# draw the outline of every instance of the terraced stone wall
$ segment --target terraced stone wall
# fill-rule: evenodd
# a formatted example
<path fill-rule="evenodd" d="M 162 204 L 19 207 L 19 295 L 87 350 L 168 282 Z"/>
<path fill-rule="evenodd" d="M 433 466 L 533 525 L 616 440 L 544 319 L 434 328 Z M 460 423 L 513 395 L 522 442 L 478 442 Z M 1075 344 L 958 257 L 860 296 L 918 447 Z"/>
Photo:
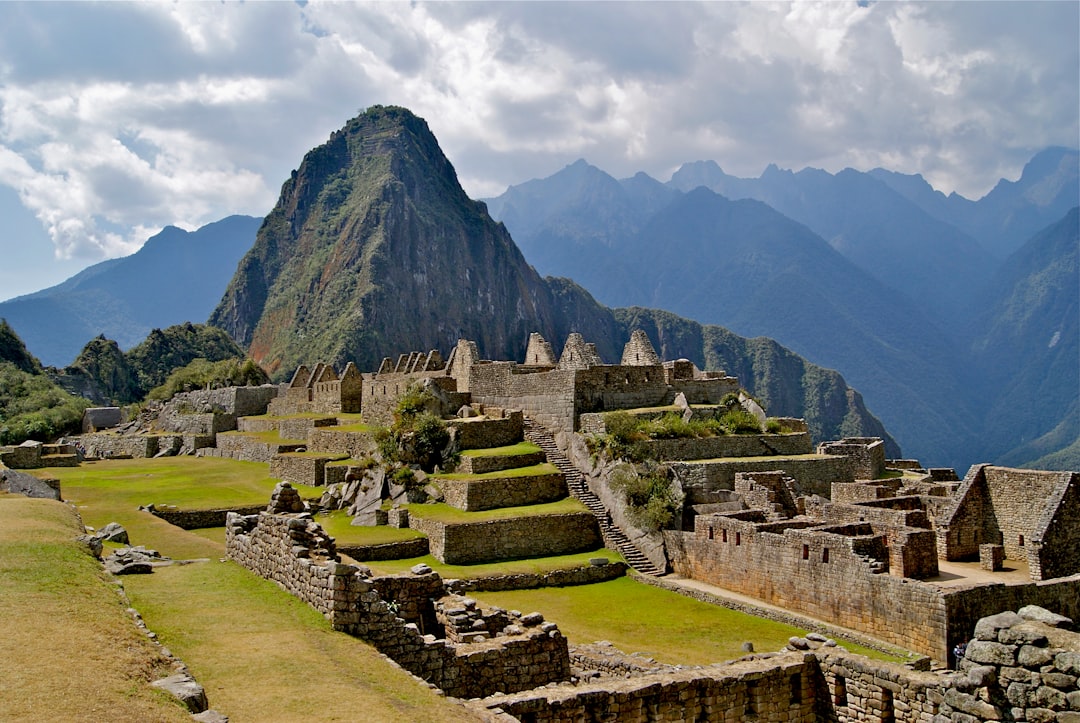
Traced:
<path fill-rule="evenodd" d="M 521 441 L 523 433 L 523 414 L 519 409 L 507 410 L 500 408 L 492 408 L 491 414 L 477 418 L 447 420 L 448 426 L 457 429 L 458 446 L 462 449 L 477 449 L 507 446 Z"/>
<path fill-rule="evenodd" d="M 809 433 L 794 433 L 792 434 L 747 434 L 727 435 L 703 438 L 667 439 L 650 440 L 643 443 L 653 458 L 672 460 L 693 460 L 780 455 L 799 455 L 813 453 L 813 446 Z"/>
<path fill-rule="evenodd" d="M 451 506 L 466 511 L 479 511 L 552 502 L 566 497 L 568 493 L 564 477 L 560 472 L 548 474 L 500 477 L 476 480 L 467 480 L 436 478 L 436 483 L 443 492 L 445 502 Z"/>
<path fill-rule="evenodd" d="M 814 494 L 829 498 L 833 482 L 850 482 L 854 479 L 850 462 L 846 457 L 816 455 L 778 459 L 763 458 L 759 459 L 745 458 L 699 462 L 674 462 L 670 464 L 687 497 L 686 504 L 702 504 L 712 502 L 711 493 L 720 490 L 733 491 L 735 475 L 740 472 L 753 472 L 782 471 L 796 480 L 801 494 L 807 495 Z"/>
<path fill-rule="evenodd" d="M 410 526 L 428 536 L 431 554 L 445 564 L 471 564 L 523 557 L 539 557 L 560 555 L 595 549 L 600 546 L 600 535 L 595 518 L 589 512 L 536 516 L 450 524 L 411 515 Z"/>
<path fill-rule="evenodd" d="M 469 374 L 469 388 L 474 403 L 499 407 L 520 409 L 552 430 L 572 431 L 574 427 L 575 411 L 574 387 L 575 371 L 568 370 L 531 371 L 512 362 L 493 362 L 471 366 Z"/>
<path fill-rule="evenodd" d="M 362 459 L 373 455 L 376 449 L 373 433 L 364 431 L 345 431 L 336 429 L 332 427 L 325 427 L 312 429 L 307 448 L 312 452 L 348 454 L 353 459 Z"/>

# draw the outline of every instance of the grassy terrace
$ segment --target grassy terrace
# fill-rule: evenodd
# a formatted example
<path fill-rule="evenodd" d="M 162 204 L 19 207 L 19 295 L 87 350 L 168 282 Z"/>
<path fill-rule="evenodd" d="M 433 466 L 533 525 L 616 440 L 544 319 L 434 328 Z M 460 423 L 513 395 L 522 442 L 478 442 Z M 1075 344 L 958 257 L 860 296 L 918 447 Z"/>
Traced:
<path fill-rule="evenodd" d="M 589 564 L 589 558 L 604 557 L 613 562 L 624 560 L 619 553 L 602 548 L 594 551 L 542 558 L 527 558 L 472 565 L 450 565 L 442 563 L 430 555 L 407 559 L 365 562 L 373 571 L 383 574 L 397 574 L 406 572 L 417 563 L 425 563 L 438 572 L 446 579 L 458 578 L 465 579 L 489 576 L 528 573 L 546 573 L 554 570 L 581 567 Z"/>
<path fill-rule="evenodd" d="M 555 466 L 549 463 L 543 463 L 537 465 L 515 468 L 494 472 L 478 474 L 454 473 L 443 473 L 432 476 L 436 479 L 457 480 L 471 480 L 476 481 L 490 479 L 499 479 L 511 477 L 521 477 L 557 474 L 558 470 Z"/>
<path fill-rule="evenodd" d="M 359 432 L 370 432 L 374 431 L 375 427 L 371 425 L 358 421 L 345 424 L 341 424 L 329 427 L 316 428 L 321 431 Z"/>
<path fill-rule="evenodd" d="M 442 503 L 411 504 L 406 506 L 411 517 L 433 520 L 445 523 L 467 523 L 523 517 L 589 512 L 582 503 L 571 497 L 567 498 L 551 503 L 474 512 L 466 512 Z"/>
<path fill-rule="evenodd" d="M 59 479 L 64 499 L 76 504 L 87 526 L 100 527 L 114 520 L 127 528 L 135 545 L 161 527 L 172 529 L 171 525 L 137 508 L 148 504 L 171 505 L 190 510 L 251 506 L 268 503 L 273 488 L 279 480 L 269 477 L 267 464 L 219 458 L 202 458 L 181 456 L 156 459 L 106 460 L 84 463 L 78 467 L 32 470 L 36 476 Z M 200 557 L 219 554 L 209 552 L 199 544 L 189 545 L 180 556 Z M 324 488 L 297 486 L 301 495 L 310 498 L 320 497 Z"/>
<path fill-rule="evenodd" d="M 608 582 L 576 587 L 477 593 L 473 596 L 487 604 L 524 611 L 537 610 L 556 623 L 572 643 L 586 643 L 606 639 L 625 652 L 642 652 L 664 663 L 705 665 L 741 657 L 741 643 L 751 641 L 758 652 L 776 651 L 785 646 L 791 635 L 804 635 L 806 631 L 696 600 L 640 583 L 628 577 Z M 847 649 L 877 658 L 896 661 L 900 659 L 839 640 Z"/>
<path fill-rule="evenodd" d="M 327 459 L 332 461 L 339 462 L 350 459 L 347 454 L 337 454 L 325 452 L 286 452 L 280 454 L 284 457 L 308 458 L 315 459 Z"/>
<path fill-rule="evenodd" d="M 521 455 L 538 453 L 542 451 L 540 447 L 528 441 L 525 441 L 512 445 L 500 447 L 476 449 L 469 449 L 461 452 L 461 456 L 476 457 L 496 457 Z"/>

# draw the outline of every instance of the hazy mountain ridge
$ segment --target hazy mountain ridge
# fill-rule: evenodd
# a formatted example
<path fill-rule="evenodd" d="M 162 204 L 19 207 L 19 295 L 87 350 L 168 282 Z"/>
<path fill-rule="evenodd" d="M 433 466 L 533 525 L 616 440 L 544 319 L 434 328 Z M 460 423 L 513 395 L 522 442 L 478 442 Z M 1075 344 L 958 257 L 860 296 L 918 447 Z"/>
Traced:
<path fill-rule="evenodd" d="M 244 216 L 232 216 L 190 232 L 169 226 L 147 241 L 141 249 L 131 256 L 105 261 L 88 268 L 59 285 L 0 303 L 0 317 L 6 318 L 33 353 L 49 366 L 69 365 L 88 341 L 102 334 L 117 341 L 125 350 L 138 343 L 153 329 L 189 321 L 202 322 L 207 318 L 231 277 L 238 260 L 250 246 L 261 219 Z"/>
<path fill-rule="evenodd" d="M 1008 455 L 1013 446 L 997 435 L 997 446 L 987 443 L 984 399 L 999 390 L 981 379 L 996 360 L 972 348 L 973 332 L 989 323 L 980 310 L 992 304 L 1006 282 L 989 282 L 1000 264 L 978 249 L 977 241 L 920 208 L 920 204 L 976 203 L 934 192 L 921 178 L 894 174 L 886 184 L 880 170 L 867 175 L 848 170 L 834 175 L 813 168 L 794 173 L 770 166 L 759 180 L 728 177 L 713 161 L 684 164 L 668 186 L 691 189 L 670 197 L 666 207 L 644 213 L 627 190 L 614 207 L 639 209 L 630 232 L 614 228 L 607 237 L 583 244 L 572 228 L 575 215 L 586 228 L 611 212 L 596 205 L 611 194 L 581 194 L 573 204 L 558 206 L 558 184 L 568 176 L 579 183 L 599 179 L 608 190 L 621 183 L 580 161 L 550 177 L 515 186 L 488 204 L 495 215 L 514 207 L 532 208 L 534 214 L 503 219 L 530 259 L 544 272 L 572 275 L 607 303 L 657 306 L 740 332 L 766 335 L 823 364 L 837 368 L 861 390 L 905 448 L 932 464 L 965 465 Z M 873 247 L 885 236 L 893 254 L 904 248 L 904 232 L 934 243 L 916 243 L 902 262 L 881 262 L 888 284 L 844 257 L 854 254 L 848 240 L 868 239 Z M 924 275 L 921 289 L 944 285 L 950 278 L 938 256 L 926 252 L 944 237 L 953 263 L 965 266 L 965 279 L 931 301 L 926 294 L 911 294 L 918 287 L 903 269 L 931 267 L 938 277 Z M 773 204 L 800 210 L 826 231 L 842 231 L 828 244 L 810 229 L 774 210 Z M 1030 163 L 1023 185 L 1045 189 L 1061 186 L 1061 172 L 1039 182 Z M 1032 429 L 1054 428 L 1059 420 L 1058 410 L 1044 409 L 1043 420 Z M 632 180 L 637 187 L 654 188 L 660 183 L 640 173 Z M 899 212 L 908 219 L 903 233 L 895 231 L 894 217 Z M 1005 382 L 1030 392 L 1034 379 Z M 1052 452 L 1046 439 L 1043 449 L 1026 452 L 1026 459 Z M 739 201 L 719 197 L 700 186 L 716 187 Z M 755 195 L 771 197 L 769 206 L 749 199 Z M 1061 163 L 1034 163 L 1057 170 Z M 549 224 L 540 209 L 559 221 Z M 875 220 L 874 209 L 890 210 Z"/>

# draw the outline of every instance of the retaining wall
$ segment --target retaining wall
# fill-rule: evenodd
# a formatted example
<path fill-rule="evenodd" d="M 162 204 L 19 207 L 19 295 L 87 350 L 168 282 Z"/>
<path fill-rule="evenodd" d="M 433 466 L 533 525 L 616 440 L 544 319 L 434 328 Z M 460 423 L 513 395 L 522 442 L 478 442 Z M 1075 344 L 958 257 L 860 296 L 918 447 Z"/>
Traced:
<path fill-rule="evenodd" d="M 537 504 L 556 501 L 567 496 L 567 486 L 563 475 L 557 471 L 553 473 L 524 476 L 513 476 L 466 480 L 435 477 L 431 479 L 442 491 L 446 504 L 465 511 L 479 511 Z"/>
<path fill-rule="evenodd" d="M 569 554 L 598 548 L 601 543 L 597 523 L 590 512 L 523 517 L 464 523 L 446 523 L 410 515 L 410 527 L 427 535 L 432 556 L 446 564 L 471 564 L 523 557 L 539 557 Z"/>

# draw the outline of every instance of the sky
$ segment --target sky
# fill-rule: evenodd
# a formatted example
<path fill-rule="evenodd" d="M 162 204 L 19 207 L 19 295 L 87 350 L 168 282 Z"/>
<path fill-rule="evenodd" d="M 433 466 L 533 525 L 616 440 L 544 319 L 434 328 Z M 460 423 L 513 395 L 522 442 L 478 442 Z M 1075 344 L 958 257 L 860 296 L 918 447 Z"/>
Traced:
<path fill-rule="evenodd" d="M 1051 145 L 1080 146 L 1080 7 L 1079 2 L 635 2 L 329 3 L 319 2 L 0 3 L 0 300 L 52 286 L 92 263 L 133 252 L 167 224 L 191 230 L 234 213 L 263 216 L 274 206 L 282 183 L 307 152 L 370 105 L 403 105 L 426 119 L 470 196 L 496 196 L 513 184 L 551 175 L 580 157 L 619 178 L 643 171 L 665 182 L 684 161 L 713 160 L 733 176 L 757 177 L 770 162 L 789 169 L 884 168 L 923 175 L 936 189 L 979 199 L 1001 178 L 1015 180 L 1034 152 Z"/>

